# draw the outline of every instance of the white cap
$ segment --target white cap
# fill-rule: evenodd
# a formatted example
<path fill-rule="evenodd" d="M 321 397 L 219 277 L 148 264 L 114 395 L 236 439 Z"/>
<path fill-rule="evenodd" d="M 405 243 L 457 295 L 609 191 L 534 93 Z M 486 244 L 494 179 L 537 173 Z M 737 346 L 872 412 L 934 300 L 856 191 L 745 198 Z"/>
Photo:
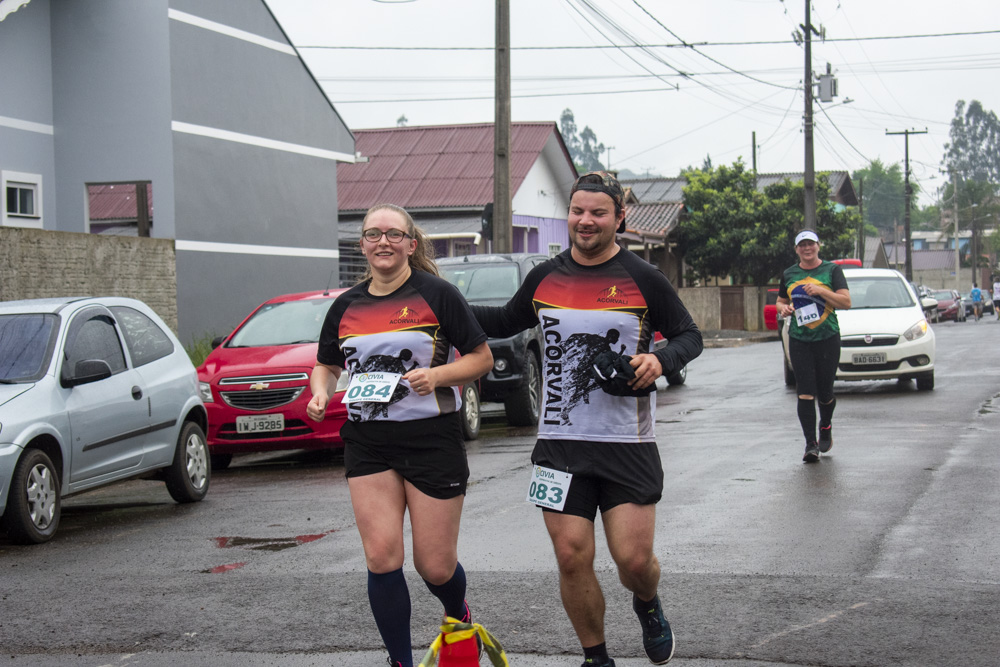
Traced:
<path fill-rule="evenodd" d="M 802 230 L 795 238 L 795 244 L 796 246 L 803 241 L 810 240 L 819 243 L 819 239 L 815 232 L 808 230 Z"/>

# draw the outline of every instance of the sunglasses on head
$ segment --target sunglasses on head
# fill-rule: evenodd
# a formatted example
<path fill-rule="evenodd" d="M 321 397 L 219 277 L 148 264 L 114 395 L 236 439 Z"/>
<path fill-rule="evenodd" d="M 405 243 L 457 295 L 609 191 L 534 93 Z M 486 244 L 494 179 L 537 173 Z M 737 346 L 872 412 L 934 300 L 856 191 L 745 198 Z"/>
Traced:
<path fill-rule="evenodd" d="M 384 232 L 374 228 L 368 228 L 363 233 L 363 238 L 368 241 L 374 243 L 379 242 L 383 235 L 385 236 L 390 243 L 399 243 L 405 238 L 412 238 L 409 234 L 397 229 L 391 229 Z"/>

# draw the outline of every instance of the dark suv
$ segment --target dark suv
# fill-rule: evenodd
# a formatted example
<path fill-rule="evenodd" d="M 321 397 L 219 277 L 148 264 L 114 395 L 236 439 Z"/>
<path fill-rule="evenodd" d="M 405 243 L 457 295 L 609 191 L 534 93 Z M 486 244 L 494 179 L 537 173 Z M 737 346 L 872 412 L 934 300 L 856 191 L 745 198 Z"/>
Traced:
<path fill-rule="evenodd" d="M 508 424 L 515 426 L 537 426 L 540 412 L 542 379 L 540 369 L 541 329 L 537 326 L 508 338 L 489 338 L 488 343 L 494 358 L 493 370 L 481 380 L 481 397 L 483 401 L 504 402 Z M 544 254 L 492 254 L 437 259 L 437 263 L 443 277 L 457 287 L 470 304 L 498 306 L 503 305 L 512 297 L 531 269 L 549 258 Z"/>

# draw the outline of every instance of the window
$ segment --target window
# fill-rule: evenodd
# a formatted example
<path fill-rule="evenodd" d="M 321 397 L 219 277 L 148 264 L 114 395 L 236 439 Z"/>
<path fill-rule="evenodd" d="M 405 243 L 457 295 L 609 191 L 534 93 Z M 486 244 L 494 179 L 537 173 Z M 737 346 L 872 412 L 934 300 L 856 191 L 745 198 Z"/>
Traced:
<path fill-rule="evenodd" d="M 110 308 L 117 318 L 125 338 L 134 367 L 139 367 L 157 360 L 169 355 L 174 351 L 174 345 L 170 339 L 154 321 L 144 314 L 132 308 L 120 306 Z"/>
<path fill-rule="evenodd" d="M 90 360 L 102 360 L 107 362 L 113 374 L 124 371 L 126 367 L 124 356 L 114 324 L 107 315 L 94 314 L 86 315 L 82 323 L 78 322 L 74 324 L 75 334 L 65 352 L 64 375 L 75 373 L 78 362 Z"/>
<path fill-rule="evenodd" d="M 0 171 L 0 182 L 2 182 L 3 194 L 2 224 L 6 226 L 14 226 L 42 228 L 42 191 L 40 175 L 8 171 Z"/>
<path fill-rule="evenodd" d="M 556 243 L 548 243 L 548 249 L 549 257 L 555 257 L 562 252 L 562 248 L 560 244 Z"/>

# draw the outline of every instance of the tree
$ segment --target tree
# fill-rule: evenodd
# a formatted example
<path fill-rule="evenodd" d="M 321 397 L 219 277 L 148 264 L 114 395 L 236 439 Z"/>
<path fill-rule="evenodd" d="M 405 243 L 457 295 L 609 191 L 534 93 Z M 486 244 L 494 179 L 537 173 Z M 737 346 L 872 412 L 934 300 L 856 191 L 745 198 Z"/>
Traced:
<path fill-rule="evenodd" d="M 566 108 L 560 116 L 560 131 L 572 159 L 577 169 L 581 173 L 606 169 L 600 161 L 600 156 L 605 150 L 603 143 L 598 143 L 595 133 L 587 125 L 579 134 L 572 109 Z"/>
<path fill-rule="evenodd" d="M 942 163 L 949 172 L 954 174 L 962 180 L 969 180 L 996 184 L 1000 183 L 1000 121 L 994 112 L 985 110 L 979 101 L 973 100 L 966 109 L 965 100 L 959 100 L 956 104 L 955 116 L 952 120 L 949 135 L 951 141 L 945 145 L 945 153 Z"/>
<path fill-rule="evenodd" d="M 899 163 L 886 167 L 878 158 L 871 161 L 867 167 L 854 171 L 852 176 L 855 186 L 863 179 L 863 198 L 865 223 L 873 225 L 885 235 L 891 234 L 894 227 L 903 223 L 905 214 L 905 201 L 904 176 Z M 916 185 L 911 182 L 911 187 L 916 194 Z"/>
<path fill-rule="evenodd" d="M 796 261 L 793 244 L 794 236 L 801 227 L 804 204 L 803 181 L 793 182 L 786 180 L 761 190 L 757 188 L 755 175 L 747 170 L 741 160 L 731 166 L 694 170 L 685 174 L 689 184 L 684 188 L 684 199 L 687 212 L 679 226 L 678 244 L 685 261 L 703 280 L 713 276 L 732 276 L 736 281 L 765 285 Z M 853 252 L 857 216 L 855 212 L 837 211 L 830 205 L 818 207 L 816 230 L 822 240 L 824 257 L 847 257 Z M 819 174 L 816 183 L 817 202 L 829 202 L 829 185 L 825 174 Z"/>

